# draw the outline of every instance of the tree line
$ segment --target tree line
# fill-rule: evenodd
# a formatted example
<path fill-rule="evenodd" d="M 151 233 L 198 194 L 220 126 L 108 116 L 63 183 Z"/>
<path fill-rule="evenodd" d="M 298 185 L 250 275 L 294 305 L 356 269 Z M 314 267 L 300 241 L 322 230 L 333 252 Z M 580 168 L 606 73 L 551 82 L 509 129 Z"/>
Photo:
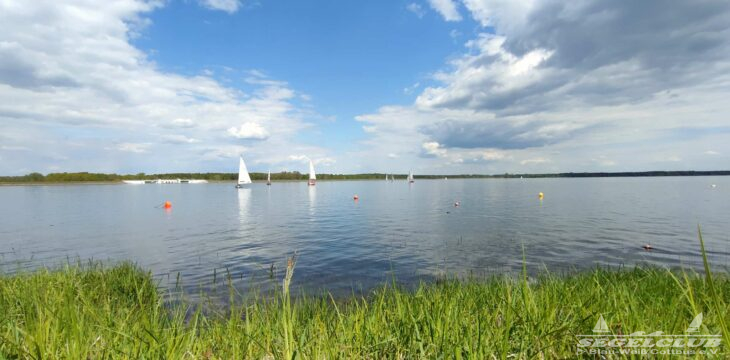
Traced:
<path fill-rule="evenodd" d="M 181 173 L 147 174 L 143 173 L 122 175 L 118 174 L 79 172 L 70 172 L 42 174 L 34 172 L 29 174 L 20 176 L 0 176 L 0 182 L 7 183 L 45 183 L 82 182 L 113 182 L 125 180 L 185 179 L 202 179 L 212 181 L 233 181 L 237 179 L 238 173 Z M 705 176 L 730 175 L 730 171 L 648 171 L 644 172 L 598 172 L 531 174 L 512 174 L 508 173 L 492 175 L 472 174 L 446 175 L 416 175 L 415 179 L 470 178 L 570 178 L 593 177 L 635 177 L 658 176 Z M 363 174 L 317 174 L 317 180 L 385 180 L 385 173 L 365 173 Z M 271 173 L 272 181 L 285 181 L 308 180 L 308 174 L 294 171 L 288 172 Z M 254 172 L 249 174 L 254 181 L 261 181 L 266 180 L 267 174 Z M 399 180 L 406 180 L 406 174 L 389 174 Z"/>

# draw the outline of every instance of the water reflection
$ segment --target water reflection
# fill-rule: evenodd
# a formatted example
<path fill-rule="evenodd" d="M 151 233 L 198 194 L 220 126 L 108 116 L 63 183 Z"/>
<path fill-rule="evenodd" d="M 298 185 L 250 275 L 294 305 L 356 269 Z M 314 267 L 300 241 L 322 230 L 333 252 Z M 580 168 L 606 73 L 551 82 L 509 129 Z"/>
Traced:
<path fill-rule="evenodd" d="M 251 198 L 252 188 L 241 188 L 237 190 L 238 201 L 239 213 L 239 219 L 242 224 L 248 221 L 250 216 L 249 210 L 250 211 Z"/>
<path fill-rule="evenodd" d="M 317 214 L 316 213 L 315 208 L 316 210 L 316 201 L 317 191 L 316 186 L 308 186 L 309 211 L 309 215 L 312 216 L 311 221 L 312 221 L 316 220 L 312 217 Z"/>
<path fill-rule="evenodd" d="M 523 264 L 523 244 L 528 270 L 546 268 L 554 270 L 647 262 L 664 266 L 688 266 L 703 269 L 697 243 L 696 225 L 701 223 L 711 264 L 719 268 L 728 267 L 730 223 L 726 221 L 730 208 L 730 177 L 696 178 L 543 179 L 425 180 L 406 186 L 401 178 L 391 186 L 381 181 L 320 182 L 316 187 L 302 182 L 276 182 L 271 188 L 259 183 L 236 191 L 231 184 L 137 186 L 0 186 L 0 262 L 0 270 L 9 271 L 46 265 L 53 266 L 69 258 L 133 261 L 157 273 L 180 273 L 191 287 L 211 280 L 212 269 L 229 269 L 239 276 L 241 288 L 268 282 L 271 265 L 283 270 L 287 256 L 297 249 L 301 255 L 296 274 L 297 286 L 348 292 L 353 286 L 381 285 L 393 271 L 399 281 L 408 282 L 416 275 L 520 271 Z M 171 200 L 174 209 L 169 214 L 154 206 L 165 200 Z M 648 252 L 641 247 L 650 243 L 655 250 Z M 360 196 L 358 204 L 352 201 L 354 193 Z M 544 201 L 537 198 L 544 191 Z"/>

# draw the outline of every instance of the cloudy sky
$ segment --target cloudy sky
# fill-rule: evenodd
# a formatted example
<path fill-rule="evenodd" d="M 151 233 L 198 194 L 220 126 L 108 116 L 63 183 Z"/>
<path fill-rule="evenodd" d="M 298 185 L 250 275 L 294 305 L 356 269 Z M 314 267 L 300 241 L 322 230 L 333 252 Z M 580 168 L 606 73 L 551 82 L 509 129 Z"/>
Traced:
<path fill-rule="evenodd" d="M 0 0 L 0 175 L 17 175 L 32 172 L 81 171 L 126 173 L 236 171 L 238 155 L 242 153 L 252 171 L 307 170 L 303 158 L 313 158 L 319 172 L 414 172 L 424 174 L 584 171 L 699 170 L 730 169 L 730 2 L 723 0 L 624 0 L 602 1 L 471 0 L 293 1 L 269 0 L 120 0 L 99 2 L 95 0 Z"/>

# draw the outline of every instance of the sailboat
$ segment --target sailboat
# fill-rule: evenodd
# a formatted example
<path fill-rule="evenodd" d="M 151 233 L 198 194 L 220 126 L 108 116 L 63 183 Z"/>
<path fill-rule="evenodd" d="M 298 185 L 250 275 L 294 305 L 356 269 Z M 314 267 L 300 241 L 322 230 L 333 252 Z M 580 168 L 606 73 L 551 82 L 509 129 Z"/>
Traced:
<path fill-rule="evenodd" d="M 309 165 L 309 176 L 308 185 L 313 186 L 315 185 L 316 181 L 316 176 L 312 160 L 310 158 Z"/>
<path fill-rule="evenodd" d="M 245 184 L 246 185 L 252 183 L 251 179 L 244 161 L 242 157 L 239 157 L 239 168 L 238 181 L 236 187 L 237 188 L 243 188 Z"/>
<path fill-rule="evenodd" d="M 271 185 L 271 173 L 269 169 L 267 177 L 267 185 Z"/>
<path fill-rule="evenodd" d="M 414 183 L 414 179 L 412 171 L 409 171 L 408 179 L 409 183 Z"/>

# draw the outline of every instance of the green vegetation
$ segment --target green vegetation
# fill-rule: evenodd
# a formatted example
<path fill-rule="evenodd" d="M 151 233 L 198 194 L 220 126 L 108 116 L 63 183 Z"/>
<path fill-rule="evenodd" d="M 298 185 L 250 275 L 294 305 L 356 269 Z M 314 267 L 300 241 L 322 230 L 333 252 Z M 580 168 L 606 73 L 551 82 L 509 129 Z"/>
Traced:
<path fill-rule="evenodd" d="M 576 334 L 590 334 L 600 313 L 605 318 L 611 331 L 616 334 L 640 331 L 682 334 L 696 314 L 704 312 L 701 334 L 723 334 L 725 345 L 729 339 L 725 325 L 729 320 L 730 282 L 726 276 L 705 277 L 692 273 L 646 268 L 615 270 L 598 269 L 569 276 L 543 275 L 531 280 L 500 277 L 485 279 L 448 279 L 421 285 L 411 292 L 389 284 L 362 298 L 301 297 L 290 299 L 288 293 L 294 267 L 293 259 L 289 264 L 282 291 L 262 297 L 253 295 L 223 309 L 188 306 L 184 301 L 166 304 L 151 275 L 130 264 L 123 264 L 108 268 L 95 264 L 0 277 L 0 358 L 71 359 L 128 358 L 210 359 L 375 358 L 436 358 L 570 358 L 576 355 Z M 230 287 L 232 299 L 240 297 Z"/>
<path fill-rule="evenodd" d="M 185 179 L 202 179 L 212 181 L 232 181 L 237 179 L 237 173 L 183 173 L 147 174 L 143 173 L 126 175 L 82 172 L 74 173 L 50 173 L 46 175 L 38 173 L 32 173 L 21 176 L 0 176 L 0 183 L 52 183 L 75 182 L 115 182 L 123 180 Z M 445 175 L 449 178 L 563 178 L 590 177 L 635 177 L 658 176 L 697 176 L 730 175 L 730 171 L 650 171 L 646 172 L 582 173 L 517 174 L 508 173 L 493 175 L 467 174 Z M 384 173 L 346 174 L 324 174 L 317 174 L 318 180 L 382 180 L 386 177 Z M 307 180 L 309 175 L 297 171 L 272 173 L 272 181 L 282 181 Z M 253 181 L 261 181 L 266 180 L 267 173 L 249 173 Z M 415 179 L 442 179 L 444 175 L 415 175 Z M 408 174 L 395 174 L 396 179 L 405 180 Z"/>

